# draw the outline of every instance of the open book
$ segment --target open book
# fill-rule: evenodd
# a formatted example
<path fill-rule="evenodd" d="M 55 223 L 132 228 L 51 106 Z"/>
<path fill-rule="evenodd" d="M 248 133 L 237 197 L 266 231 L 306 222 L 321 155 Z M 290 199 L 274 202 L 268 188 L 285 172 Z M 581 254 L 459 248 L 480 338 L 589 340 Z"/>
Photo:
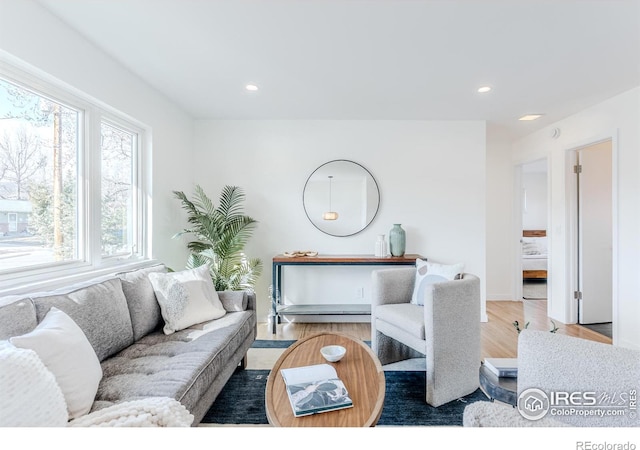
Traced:
<path fill-rule="evenodd" d="M 352 407 L 353 403 L 344 384 L 338 377 L 334 368 L 328 364 L 315 365 L 284 369 L 280 371 L 284 380 L 293 411 L 296 417 Z"/>

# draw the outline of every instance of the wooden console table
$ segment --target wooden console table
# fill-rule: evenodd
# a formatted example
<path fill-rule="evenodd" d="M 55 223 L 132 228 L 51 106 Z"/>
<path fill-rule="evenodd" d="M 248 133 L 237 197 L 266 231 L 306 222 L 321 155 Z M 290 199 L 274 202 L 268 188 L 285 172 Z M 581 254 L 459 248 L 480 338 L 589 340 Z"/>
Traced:
<path fill-rule="evenodd" d="M 333 265 L 356 266 L 395 266 L 399 265 L 406 266 L 415 265 L 416 258 L 423 258 L 417 254 L 406 254 L 401 257 L 388 256 L 384 257 L 376 257 L 372 255 L 324 255 L 297 257 L 289 257 L 281 254 L 273 257 L 272 266 L 272 284 L 274 293 L 279 292 L 281 299 L 284 295 L 283 284 L 283 266 L 328 266 Z M 280 303 L 276 295 L 271 299 L 272 307 L 272 333 L 276 334 L 276 326 L 280 321 L 280 315 L 364 315 L 372 313 L 370 305 L 354 304 L 326 304 L 304 305 L 285 305 Z"/>

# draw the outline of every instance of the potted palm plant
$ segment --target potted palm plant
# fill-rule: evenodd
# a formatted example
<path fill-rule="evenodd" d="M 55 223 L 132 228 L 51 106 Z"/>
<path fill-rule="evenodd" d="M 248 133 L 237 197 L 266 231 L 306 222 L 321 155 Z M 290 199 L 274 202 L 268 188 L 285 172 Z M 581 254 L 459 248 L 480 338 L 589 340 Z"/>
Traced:
<path fill-rule="evenodd" d="M 189 226 L 172 237 L 178 238 L 184 235 L 191 235 L 196 239 L 187 243 L 190 253 L 187 263 L 187 268 L 194 268 L 208 263 L 213 283 L 217 291 L 232 290 L 247 290 L 252 291 L 262 271 L 262 261 L 257 258 L 248 258 L 244 255 L 243 250 L 258 222 L 243 213 L 242 203 L 245 197 L 242 189 L 236 186 L 225 186 L 220 196 L 218 208 L 200 186 L 196 185 L 192 201 L 181 191 L 173 191 L 175 197 L 181 201 L 182 208 L 187 211 Z"/>

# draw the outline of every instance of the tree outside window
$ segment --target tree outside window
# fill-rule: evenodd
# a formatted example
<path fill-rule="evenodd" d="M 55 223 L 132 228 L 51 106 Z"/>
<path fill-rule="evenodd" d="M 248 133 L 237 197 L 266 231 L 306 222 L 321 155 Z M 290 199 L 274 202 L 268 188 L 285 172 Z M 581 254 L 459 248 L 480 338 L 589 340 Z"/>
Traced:
<path fill-rule="evenodd" d="M 139 176 L 140 130 L 126 121 L 80 100 L 76 103 L 57 99 L 20 83 L 0 77 L 0 274 L 72 262 L 97 262 L 141 255 L 138 243 L 142 238 Z"/>
<path fill-rule="evenodd" d="M 79 111 L 4 80 L 0 79 L 0 97 L 2 105 L 0 127 L 0 270 L 78 259 L 77 215 L 78 211 L 77 186 L 78 134 Z M 18 215 L 18 226 L 10 228 L 6 220 L 11 212 Z"/>

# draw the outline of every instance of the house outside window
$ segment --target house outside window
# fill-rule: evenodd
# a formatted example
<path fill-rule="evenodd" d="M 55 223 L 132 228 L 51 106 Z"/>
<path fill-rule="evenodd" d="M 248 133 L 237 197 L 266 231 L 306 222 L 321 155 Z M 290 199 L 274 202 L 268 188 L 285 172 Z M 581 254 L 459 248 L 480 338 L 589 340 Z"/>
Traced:
<path fill-rule="evenodd" d="M 89 272 L 148 259 L 146 243 L 148 237 L 146 216 L 145 183 L 148 179 L 140 170 L 144 166 L 146 129 L 128 117 L 58 86 L 6 66 L 0 66 L 0 291 L 23 279 L 33 282 L 59 275 L 66 271 Z"/>

